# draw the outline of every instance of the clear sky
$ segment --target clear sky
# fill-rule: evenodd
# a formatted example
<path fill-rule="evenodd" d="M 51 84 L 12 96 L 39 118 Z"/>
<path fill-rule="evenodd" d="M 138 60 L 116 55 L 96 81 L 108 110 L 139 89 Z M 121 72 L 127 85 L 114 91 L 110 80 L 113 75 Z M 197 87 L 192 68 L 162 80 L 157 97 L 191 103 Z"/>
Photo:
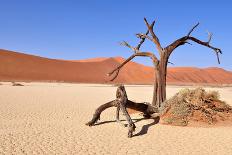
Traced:
<path fill-rule="evenodd" d="M 129 57 L 132 53 L 128 48 L 120 46 L 118 43 L 124 40 L 135 46 L 138 42 L 135 34 L 139 32 L 146 32 L 146 27 L 142 18 L 146 17 L 150 22 L 155 19 L 156 23 L 154 29 L 163 47 L 165 47 L 176 39 L 185 35 L 195 23 L 200 22 L 199 27 L 191 34 L 202 40 L 207 40 L 207 30 L 213 33 L 211 44 L 222 49 L 223 53 L 221 56 L 221 64 L 218 66 L 215 54 L 212 50 L 197 44 L 183 46 L 176 49 L 170 57 L 170 61 L 174 63 L 173 67 L 178 66 L 186 66 L 207 67 L 212 66 L 224 68 L 228 70 L 232 70 L 232 65 L 231 61 L 232 57 L 232 0 L 192 0 L 176 0 L 115 0 L 20 0 L 0 0 L 0 48 L 22 52 L 50 58 L 65 59 L 82 59 L 96 57 L 110 57 L 116 56 Z M 144 45 L 141 50 L 146 51 L 148 50 L 156 52 L 156 50 L 151 42 L 147 41 Z M 147 65 L 151 65 L 149 58 L 137 58 L 136 61 Z"/>

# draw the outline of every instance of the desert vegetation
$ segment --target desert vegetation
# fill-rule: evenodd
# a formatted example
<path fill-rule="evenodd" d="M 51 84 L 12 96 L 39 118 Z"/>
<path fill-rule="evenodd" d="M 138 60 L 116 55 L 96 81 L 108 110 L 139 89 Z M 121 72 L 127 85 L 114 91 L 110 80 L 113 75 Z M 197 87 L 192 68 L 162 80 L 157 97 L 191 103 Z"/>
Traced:
<path fill-rule="evenodd" d="M 186 152 L 209 154 L 214 151 L 220 154 L 231 154 L 231 136 L 232 132 L 231 127 L 222 127 L 212 124 L 210 128 L 198 127 L 188 127 L 162 125 L 162 115 L 159 123 L 157 125 L 153 118 L 148 119 L 139 114 L 143 112 L 130 113 L 131 118 L 136 127 L 131 140 L 127 138 L 128 131 L 127 127 L 122 127 L 121 123 L 128 124 L 125 118 L 120 111 L 120 124 L 116 122 L 116 107 L 109 108 L 102 112 L 100 120 L 94 124 L 96 126 L 90 127 L 84 125 L 90 118 L 97 107 L 110 99 L 115 100 L 113 92 L 118 88 L 107 85 L 95 84 L 52 83 L 44 82 L 32 82 L 23 87 L 14 87 L 8 82 L 0 82 L 4 85 L 0 87 L 0 123 L 2 131 L 0 137 L 0 152 L 3 154 L 82 154 L 142 154 L 174 154 L 179 151 Z M 152 97 L 151 92 L 153 88 L 151 85 L 141 86 L 132 85 L 126 86 L 125 87 L 127 91 L 128 99 L 143 105 L 143 101 L 149 101 Z M 226 88 L 218 87 L 203 87 L 207 90 L 212 90 L 219 91 L 222 99 L 231 105 L 231 87 Z M 167 85 L 167 99 L 173 96 L 183 88 L 182 86 L 171 86 Z M 170 149 L 163 149 L 168 147 Z"/>
<path fill-rule="evenodd" d="M 151 23 L 148 22 L 146 18 L 144 18 L 145 26 L 146 24 L 147 29 L 146 33 L 140 33 L 136 34 L 136 37 L 140 39 L 138 45 L 134 47 L 125 41 L 124 41 L 120 44 L 129 48 L 133 51 L 133 54 L 127 59 L 123 62 L 117 67 L 107 74 L 112 77 L 111 81 L 112 81 L 117 78 L 121 68 L 134 58 L 137 57 L 147 57 L 151 59 L 154 67 L 155 74 L 154 83 L 153 98 L 151 104 L 154 106 L 160 107 L 162 103 L 166 100 L 166 86 L 167 66 L 169 62 L 170 64 L 169 58 L 175 49 L 179 47 L 180 46 L 187 44 L 192 44 L 188 41 L 192 41 L 196 43 L 209 48 L 213 50 L 216 54 L 218 63 L 220 64 L 219 55 L 223 53 L 222 52 L 220 48 L 217 48 L 211 45 L 210 42 L 212 38 L 212 33 L 208 33 L 208 40 L 206 41 L 202 41 L 192 36 L 191 35 L 194 30 L 199 24 L 200 23 L 195 24 L 186 35 L 176 40 L 173 43 L 163 48 L 157 36 L 154 31 L 155 20 Z M 155 44 L 156 49 L 159 53 L 159 57 L 158 57 L 152 52 L 144 52 L 140 50 L 140 49 L 142 45 L 146 40 L 146 39 L 151 41 L 151 42 Z"/>
<path fill-rule="evenodd" d="M 203 123 L 210 124 L 212 125 L 225 120 L 231 119 L 232 113 L 232 107 L 224 102 L 225 101 L 220 100 L 220 96 L 218 92 L 216 91 L 212 91 L 206 92 L 203 88 L 189 89 L 186 88 L 181 90 L 181 91 L 177 93 L 171 98 L 162 104 L 161 108 L 160 109 L 160 114 L 162 118 L 162 122 L 165 124 L 177 125 L 182 126 L 187 126 L 190 121 Z"/>
<path fill-rule="evenodd" d="M 208 33 L 208 41 L 202 41 L 190 35 L 199 24 L 198 23 L 190 29 L 186 36 L 180 38 L 176 40 L 165 48 L 162 47 L 160 42 L 153 29 L 155 22 L 149 23 L 145 17 L 144 20 L 147 29 L 146 33 L 141 33 L 135 34 L 140 40 L 137 46 L 134 47 L 125 41 L 120 44 L 129 48 L 133 51 L 133 54 L 114 69 L 107 74 L 112 77 L 111 81 L 115 80 L 119 74 L 121 68 L 133 59 L 133 58 L 141 56 L 150 58 L 153 63 L 155 76 L 154 81 L 153 98 L 151 104 L 147 103 L 139 103 L 131 102 L 127 97 L 126 91 L 124 86 L 119 86 L 116 93 L 116 100 L 106 103 L 97 108 L 95 112 L 91 121 L 85 125 L 93 126 L 100 117 L 101 112 L 110 107 L 115 106 L 117 107 L 117 114 L 120 109 L 125 116 L 128 123 L 128 137 L 130 138 L 135 129 L 135 125 L 132 121 L 130 116 L 126 108 L 131 108 L 143 112 L 145 117 L 150 118 L 154 113 L 158 113 L 158 117 L 162 115 L 163 111 L 164 110 L 160 108 L 165 105 L 166 99 L 166 87 L 167 65 L 169 63 L 169 57 L 177 47 L 187 44 L 191 44 L 187 41 L 192 41 L 196 43 L 207 47 L 213 50 L 216 54 L 218 62 L 220 65 L 219 54 L 222 54 L 221 49 L 215 47 L 210 45 L 210 42 L 212 38 L 212 34 Z M 182 103 L 178 103 L 178 106 L 173 105 L 171 113 L 177 114 L 178 117 L 175 119 L 173 118 L 177 116 L 172 114 L 170 118 L 165 118 L 166 121 L 170 124 L 170 123 L 174 124 L 178 121 L 183 120 L 179 123 L 187 124 L 190 113 L 191 108 L 187 108 L 192 105 L 192 101 L 189 102 L 189 104 L 182 104 L 183 101 L 179 101 Z M 144 52 L 140 50 L 142 45 L 146 39 L 154 43 L 159 54 L 159 58 L 152 52 Z M 178 101 L 182 99 L 177 97 L 177 94 L 172 100 L 168 101 L 172 106 L 173 101 L 177 100 Z M 200 106 L 197 107 L 204 110 L 204 114 L 209 113 L 212 115 L 208 110 Z M 198 96 L 194 94 L 199 92 L 197 91 L 189 94 L 193 94 L 193 98 L 198 97 Z M 211 123 L 213 123 L 213 116 L 209 116 L 209 120 L 211 117 Z M 184 98 L 188 96 L 187 94 L 183 94 Z M 204 96 L 203 92 L 201 95 Z"/>

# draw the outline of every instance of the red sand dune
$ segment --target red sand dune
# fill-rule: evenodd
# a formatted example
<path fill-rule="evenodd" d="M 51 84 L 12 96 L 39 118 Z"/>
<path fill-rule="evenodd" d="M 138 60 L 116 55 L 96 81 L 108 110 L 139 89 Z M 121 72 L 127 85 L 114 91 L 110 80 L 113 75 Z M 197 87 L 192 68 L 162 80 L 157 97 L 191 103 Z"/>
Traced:
<path fill-rule="evenodd" d="M 70 82 L 93 83 L 108 83 L 110 78 L 106 76 L 108 72 L 109 72 L 122 62 L 124 59 L 120 57 L 110 58 L 98 58 L 83 60 L 75 60 L 69 61 L 44 58 L 36 56 L 25 54 L 4 50 L 0 50 L 0 81 L 51 81 Z M 219 68 L 208 68 L 204 69 L 188 67 L 173 67 L 168 69 L 168 73 L 167 78 L 168 83 L 177 84 L 192 84 L 196 83 L 215 84 L 232 84 L 232 72 Z M 152 67 L 145 66 L 134 62 L 129 62 L 120 72 L 119 77 L 113 82 L 117 83 L 140 84 L 148 84 L 152 83 L 154 72 Z"/>
<path fill-rule="evenodd" d="M 78 61 L 79 62 L 100 62 L 105 60 L 109 58 L 101 57 L 97 57 L 99 58 L 92 58 L 81 60 L 70 60 L 76 62 Z"/>

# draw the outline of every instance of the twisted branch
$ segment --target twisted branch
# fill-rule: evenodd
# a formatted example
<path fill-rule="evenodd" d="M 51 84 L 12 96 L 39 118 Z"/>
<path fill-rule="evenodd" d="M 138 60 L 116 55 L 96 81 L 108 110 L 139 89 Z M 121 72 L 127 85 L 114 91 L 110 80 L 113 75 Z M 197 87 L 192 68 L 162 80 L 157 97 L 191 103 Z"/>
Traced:
<path fill-rule="evenodd" d="M 129 45 L 126 41 L 122 41 L 124 42 L 120 43 L 120 45 L 125 46 L 129 48 L 133 51 L 135 52 L 133 53 L 138 53 L 139 51 L 137 47 L 136 48 L 131 46 L 132 45 Z M 140 44 L 140 46 L 141 46 L 141 45 Z"/>
<path fill-rule="evenodd" d="M 146 38 L 151 41 L 153 42 L 153 39 L 149 36 L 147 34 L 139 33 L 135 35 L 139 38 Z"/>
<path fill-rule="evenodd" d="M 153 39 L 152 40 L 155 44 L 157 48 L 160 55 L 161 55 L 162 51 L 162 48 L 158 38 L 155 34 L 153 30 L 153 28 L 154 24 L 152 24 L 150 25 L 147 20 L 148 19 L 144 18 L 145 23 Z M 155 21 L 152 22 L 155 23 Z"/>
<path fill-rule="evenodd" d="M 194 26 L 193 27 L 189 32 L 189 33 L 187 34 L 188 38 L 193 31 L 199 24 L 199 22 Z"/>
<path fill-rule="evenodd" d="M 141 46 L 145 41 L 146 38 L 150 39 L 151 40 L 152 40 L 148 35 L 150 31 L 148 29 L 147 32 L 144 34 L 136 34 L 137 37 L 141 39 L 139 43 L 136 47 L 131 46 L 130 44 L 125 41 L 119 44 L 125 46 L 129 48 L 133 51 L 134 51 L 134 54 L 132 55 L 128 58 L 121 64 L 109 73 L 106 75 L 110 76 L 114 73 L 116 74 L 109 80 L 111 81 L 115 80 L 117 77 L 121 68 L 127 63 L 135 57 L 137 56 L 150 57 L 152 60 L 154 64 L 158 64 L 158 60 L 156 56 L 153 53 L 149 52 L 143 52 L 139 51 L 139 50 Z M 155 23 L 155 21 L 153 21 L 151 25 L 148 25 L 153 28 L 153 27 Z"/>
<path fill-rule="evenodd" d="M 199 24 L 198 22 L 189 32 L 187 35 L 188 36 L 181 37 L 183 38 L 178 39 L 164 49 L 168 52 L 168 56 L 170 56 L 170 55 L 174 50 L 175 49 L 180 46 L 185 44 L 189 42 L 186 41 L 190 40 L 199 44 L 207 47 L 213 49 L 216 54 L 218 63 L 220 64 L 219 54 L 223 54 L 222 53 L 221 49 L 215 47 L 210 45 L 211 37 L 212 39 L 212 34 L 210 33 L 208 33 L 208 41 L 205 42 L 198 39 L 194 37 L 190 36 L 190 35 L 193 31 Z"/>
<path fill-rule="evenodd" d="M 205 42 L 202 41 L 198 39 L 193 37 L 189 37 L 188 39 L 193 41 L 197 43 L 207 47 L 213 49 L 216 54 L 218 63 L 220 64 L 219 53 L 222 54 L 222 53 L 221 49 L 214 47 L 209 44 L 209 42 L 211 39 L 209 41 Z"/>
<path fill-rule="evenodd" d="M 212 33 L 211 33 L 207 31 L 208 35 L 208 44 L 209 44 L 212 38 Z"/>
<path fill-rule="evenodd" d="M 121 68 L 131 60 L 135 57 L 138 56 L 149 57 L 151 58 L 153 62 L 157 64 L 159 60 L 158 60 L 154 54 L 150 52 L 137 52 L 139 53 L 135 53 L 128 58 L 121 64 L 113 70 L 106 75 L 111 76 L 114 72 L 115 74 L 110 81 L 112 81 L 117 78 L 118 75 Z"/>
<path fill-rule="evenodd" d="M 141 46 L 144 42 L 146 38 L 146 37 L 138 35 L 137 33 L 136 35 L 137 37 L 141 39 L 141 40 L 137 46 L 136 49 L 139 50 Z M 150 34 L 149 33 L 149 30 L 147 30 L 146 35 Z"/>
<path fill-rule="evenodd" d="M 197 43 L 201 45 L 205 46 L 214 50 L 216 54 L 218 63 L 220 64 L 219 54 L 223 54 L 222 53 L 221 49 L 215 47 L 210 45 L 210 42 L 212 38 L 212 34 L 210 33 L 208 33 L 208 41 L 206 42 L 204 42 L 194 37 L 190 36 L 192 32 L 196 29 L 197 26 L 199 26 L 199 22 L 191 28 L 187 35 L 179 39 L 178 39 L 164 49 L 162 48 L 158 38 L 155 34 L 153 30 L 153 29 L 155 22 L 154 20 L 151 24 L 151 26 L 146 19 L 145 17 L 144 19 L 145 23 L 148 29 L 146 33 L 145 34 L 141 33 L 136 34 L 137 37 L 141 39 L 139 43 L 136 47 L 133 47 L 126 42 L 125 41 L 120 44 L 129 48 L 135 53 L 128 58 L 121 64 L 109 73 L 106 75 L 111 76 L 114 72 L 115 74 L 111 80 L 109 81 L 113 81 L 118 75 L 121 68 L 127 63 L 135 57 L 138 56 L 150 57 L 152 60 L 155 67 L 156 67 L 159 62 L 159 61 L 155 55 L 153 53 L 149 52 L 141 52 L 140 49 L 141 45 L 144 43 L 145 39 L 151 40 L 156 46 L 161 57 L 165 52 L 165 57 L 168 58 L 174 50 L 175 49 L 180 46 L 186 44 L 188 44 L 193 45 L 187 41 L 189 41 L 189 40 Z M 151 37 L 147 34 L 151 33 Z M 168 63 L 172 64 L 174 63 L 172 63 L 168 61 Z"/>

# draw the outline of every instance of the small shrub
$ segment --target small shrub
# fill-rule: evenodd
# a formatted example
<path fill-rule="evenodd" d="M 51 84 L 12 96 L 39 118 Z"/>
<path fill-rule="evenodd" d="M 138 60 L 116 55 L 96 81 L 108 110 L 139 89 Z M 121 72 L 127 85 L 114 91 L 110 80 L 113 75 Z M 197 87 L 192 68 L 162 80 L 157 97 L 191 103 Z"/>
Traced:
<path fill-rule="evenodd" d="M 220 95 L 218 91 L 210 91 L 206 94 L 206 98 L 213 100 L 219 100 L 220 99 Z"/>
<path fill-rule="evenodd" d="M 229 113 L 232 114 L 232 107 L 219 99 L 220 95 L 217 91 L 211 91 L 207 92 L 202 88 L 197 88 L 192 90 L 188 89 L 183 89 L 181 90 L 170 99 L 165 102 L 164 103 L 160 109 L 162 117 L 163 122 L 167 124 L 186 126 L 190 120 L 200 121 L 205 122 L 209 124 L 213 124 L 217 122 L 217 118 L 221 118 L 222 115 L 225 116 Z M 225 115 L 221 114 L 224 113 Z"/>

